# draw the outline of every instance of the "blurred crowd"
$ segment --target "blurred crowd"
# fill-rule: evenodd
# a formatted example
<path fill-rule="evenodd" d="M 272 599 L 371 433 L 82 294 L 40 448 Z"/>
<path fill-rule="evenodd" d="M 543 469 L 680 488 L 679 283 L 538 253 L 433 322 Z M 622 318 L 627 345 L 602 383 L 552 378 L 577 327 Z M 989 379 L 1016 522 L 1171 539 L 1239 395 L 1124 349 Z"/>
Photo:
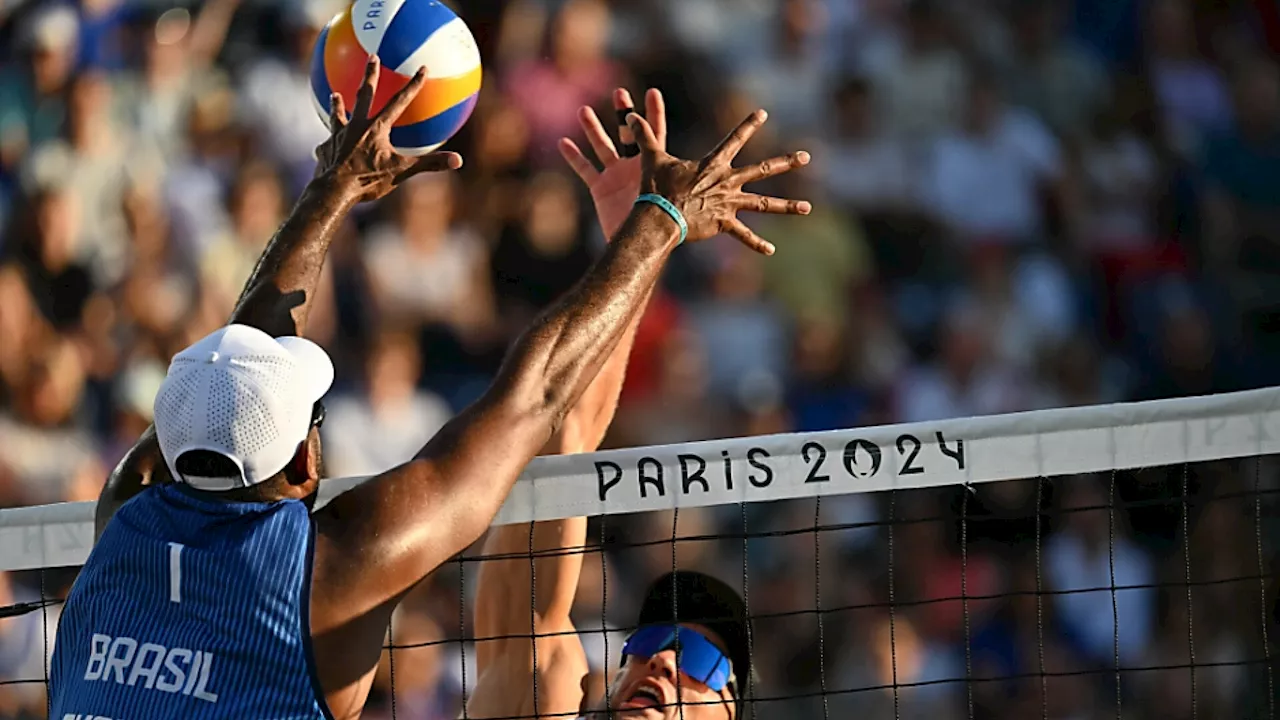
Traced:
<path fill-rule="evenodd" d="M 371 474 L 400 463 L 485 387 L 513 336 L 582 274 L 605 244 L 587 195 L 553 148 L 560 135 L 576 136 L 579 105 L 605 107 L 612 87 L 665 92 L 675 155 L 700 155 L 758 105 L 772 117 L 739 162 L 804 147 L 815 163 L 761 189 L 814 201 L 811 218 L 745 218 L 780 251 L 763 259 L 727 238 L 679 250 L 642 323 L 610 446 L 629 446 L 1203 394 L 1276 384 L 1280 366 L 1280 66 L 1280 6 L 1269 0 L 473 0 L 455 3 L 480 42 L 487 72 L 476 113 L 451 146 L 467 158 L 463 171 L 417 179 L 380 204 L 356 209 L 331 250 L 310 334 L 333 354 L 339 373 L 323 437 L 331 476 Z M 587 560 L 577 611 L 584 629 L 627 624 L 632 593 L 672 562 L 672 546 L 626 551 L 625 544 L 685 534 L 812 528 L 816 522 L 871 524 L 860 529 L 753 540 L 744 564 L 741 541 L 676 543 L 678 562 L 738 580 L 750 570 L 752 610 L 783 615 L 757 627 L 758 696 L 794 698 L 758 708 L 765 717 L 848 717 L 1103 718 L 1170 718 L 1245 718 L 1264 717 L 1268 683 L 1261 663 L 1269 614 L 1258 575 L 1276 575 L 1272 519 L 1255 527 L 1254 481 L 1273 488 L 1277 469 L 1264 462 L 1116 476 L 1002 483 L 969 495 L 948 490 L 764 505 L 617 518 L 592 530 L 609 551 Z M 306 77 L 314 37 L 339 8 L 327 0 L 216 0 L 177 6 L 161 0 L 0 1 L 0 505 L 95 499 L 108 471 L 150 422 L 152 398 L 173 353 L 225 322 L 252 265 L 314 169 L 313 148 L 326 137 Z M 395 653 L 396 717 L 432 720 L 457 717 L 465 676 L 462 645 L 443 643 Z M 397 644 L 465 637 L 474 562 L 444 568 L 407 602 L 392 632 Z M 0 620 L 0 679 L 38 679 L 52 611 Z M 0 605 L 64 591 L 74 574 L 0 574 Z M 43 717 L 43 686 L 39 682 L 0 686 L 0 718 Z M 587 636 L 594 668 L 604 673 L 621 643 L 617 632 Z M 1075 671 L 1191 663 L 1190 627 L 1199 668 L 1116 675 Z M 365 717 L 390 717 L 390 662 Z M 1001 683 L 927 684 L 967 673 L 1023 677 Z M 1043 596 L 1116 583 L 1145 589 Z M 1056 512 L 1108 504 L 1112 497 L 1139 510 Z M 926 683 L 898 693 L 832 690 Z M 960 595 L 1003 597 L 969 603 L 919 601 Z M 947 518 L 883 525 L 888 518 Z M 818 614 L 814 606 L 865 609 Z"/>

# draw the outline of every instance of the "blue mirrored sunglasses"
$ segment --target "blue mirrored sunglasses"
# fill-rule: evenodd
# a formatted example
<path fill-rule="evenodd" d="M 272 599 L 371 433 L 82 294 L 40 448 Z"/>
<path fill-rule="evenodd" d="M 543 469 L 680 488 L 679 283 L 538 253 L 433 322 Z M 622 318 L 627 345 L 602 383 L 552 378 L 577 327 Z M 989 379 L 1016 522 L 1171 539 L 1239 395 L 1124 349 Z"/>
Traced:
<path fill-rule="evenodd" d="M 636 630 L 626 641 L 622 650 L 623 661 L 632 656 L 645 660 L 660 652 L 670 649 L 676 650 L 676 660 L 678 669 L 691 678 L 706 685 L 715 692 L 719 692 L 734 681 L 731 661 L 713 642 L 699 632 L 674 625 L 650 625 Z"/>

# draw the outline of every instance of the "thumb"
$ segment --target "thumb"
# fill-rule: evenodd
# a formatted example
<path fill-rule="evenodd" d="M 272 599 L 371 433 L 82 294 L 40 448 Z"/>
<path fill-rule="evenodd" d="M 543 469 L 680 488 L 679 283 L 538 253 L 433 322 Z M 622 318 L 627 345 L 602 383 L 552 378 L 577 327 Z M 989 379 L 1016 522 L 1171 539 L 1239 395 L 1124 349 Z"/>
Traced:
<path fill-rule="evenodd" d="M 642 116 L 633 112 L 626 117 L 627 123 L 642 150 L 649 152 L 659 152 L 661 147 L 652 126 Z"/>

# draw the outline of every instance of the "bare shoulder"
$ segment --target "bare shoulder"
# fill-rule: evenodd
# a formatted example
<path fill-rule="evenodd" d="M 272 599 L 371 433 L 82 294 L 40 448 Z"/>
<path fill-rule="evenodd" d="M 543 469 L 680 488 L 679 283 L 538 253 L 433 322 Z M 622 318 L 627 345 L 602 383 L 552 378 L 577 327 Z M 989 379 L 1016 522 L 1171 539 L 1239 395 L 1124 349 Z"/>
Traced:
<path fill-rule="evenodd" d="M 535 654 L 530 644 L 505 641 L 488 641 L 504 645 L 501 652 L 494 655 L 493 662 L 480 678 L 468 701 L 468 717 L 478 720 L 519 716 L 573 718 L 579 713 L 583 697 L 583 681 L 589 671 L 586 655 L 572 623 L 565 623 L 539 628 Z"/>

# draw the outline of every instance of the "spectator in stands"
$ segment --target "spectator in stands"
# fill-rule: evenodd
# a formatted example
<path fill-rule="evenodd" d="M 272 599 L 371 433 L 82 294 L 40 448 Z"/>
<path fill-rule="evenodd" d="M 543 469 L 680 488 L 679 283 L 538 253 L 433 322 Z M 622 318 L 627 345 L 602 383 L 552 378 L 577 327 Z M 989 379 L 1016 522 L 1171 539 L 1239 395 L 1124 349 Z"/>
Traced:
<path fill-rule="evenodd" d="M 230 309 L 238 299 L 239 289 L 250 274 L 263 248 L 279 226 L 286 210 L 283 187 L 276 169 L 266 161 L 243 165 L 232 189 L 228 204 L 231 220 L 229 231 L 211 244 L 200 260 L 201 283 L 214 293 L 223 307 Z"/>
<path fill-rule="evenodd" d="M 1216 335 L 1207 310 L 1181 285 L 1171 284 L 1165 287 L 1158 300 L 1157 319 L 1158 344 L 1155 348 L 1156 365 L 1135 389 L 1135 397 L 1146 400 L 1229 392 L 1242 386 L 1248 379 L 1230 355 L 1220 349 L 1222 340 Z"/>
<path fill-rule="evenodd" d="M 168 369 L 158 361 L 148 358 L 141 358 L 131 363 L 121 371 L 114 384 L 111 400 L 117 410 L 109 420 L 114 434 L 107 440 L 102 451 L 103 463 L 108 467 L 115 467 L 153 420 L 153 399 Z"/>
<path fill-rule="evenodd" d="M 446 658 L 440 643 L 444 638 L 439 625 L 422 610 L 410 606 L 397 609 L 389 635 L 391 643 L 399 649 L 384 652 L 374 679 L 375 691 L 385 699 L 362 714 L 372 720 L 403 718 L 411 720 L 452 720 L 459 697 L 448 684 L 445 664 Z"/>
<path fill-rule="evenodd" d="M 375 302 L 385 322 L 441 325 L 459 337 L 474 329 L 480 331 L 490 320 L 492 302 L 485 271 L 488 257 L 485 246 L 469 227 L 461 222 L 461 207 L 456 181 L 451 174 L 416 178 L 397 192 L 395 212 L 391 220 L 370 230 L 365 252 Z"/>
<path fill-rule="evenodd" d="M 902 375 L 897 396 L 896 421 L 911 422 L 1011 412 L 1027 408 L 1030 400 L 1024 380 L 1015 368 L 993 351 L 992 319 L 984 315 L 978 306 L 970 302 L 960 302 L 948 311 L 940 329 L 940 356 L 935 362 L 917 367 Z"/>
<path fill-rule="evenodd" d="M 537 312 L 569 289 L 592 263 L 593 253 L 588 241 L 588 229 L 583 221 L 582 207 L 574 185 L 563 173 L 542 172 L 533 177 L 525 187 L 524 202 L 500 231 L 490 264 L 491 281 L 501 322 L 512 332 L 522 329 Z M 590 235 L 594 239 L 598 234 L 598 230 Z"/>
<path fill-rule="evenodd" d="M 369 352 L 363 382 L 359 392 L 341 396 L 330 404 L 324 435 L 326 446 L 333 451 L 329 471 L 339 477 L 366 476 L 390 470 L 422 446 L 451 416 L 450 408 L 442 399 L 417 387 L 423 361 L 416 336 L 411 333 L 384 331 L 375 338 Z"/>
<path fill-rule="evenodd" d="M 825 9 L 820 0 L 781 0 L 776 27 L 768 43 L 743 59 L 735 58 L 734 81 L 762 107 L 774 108 L 770 121 L 777 132 L 789 138 L 809 137 L 817 133 L 826 122 L 828 86 L 821 31 L 825 22 Z"/>
<path fill-rule="evenodd" d="M 220 235 L 229 231 L 230 220 L 224 197 L 227 189 L 232 186 L 247 144 L 243 130 L 234 119 L 236 97 L 228 88 L 210 92 L 196 99 L 187 117 L 186 138 L 182 144 L 186 152 L 178 157 L 167 158 L 167 167 L 161 182 L 165 202 L 173 221 L 175 250 L 185 262 L 195 264 L 208 248 Z"/>
<path fill-rule="evenodd" d="M 866 77 L 855 76 L 841 83 L 836 89 L 832 104 L 834 114 L 833 133 L 817 163 L 830 198 L 845 208 L 863 215 L 906 211 L 914 206 L 917 191 L 915 174 L 916 164 L 909 151 L 910 145 L 897 136 L 881 121 L 876 111 L 874 89 Z"/>
<path fill-rule="evenodd" d="M 733 252 L 725 252 L 716 257 L 709 297 L 690 307 L 689 328 L 699 335 L 703 347 L 716 349 L 707 355 L 708 384 L 713 398 L 732 401 L 753 382 L 776 382 L 785 373 L 787 337 L 785 318 L 776 306 L 764 299 L 764 271 L 762 259 L 757 256 Z"/>
<path fill-rule="evenodd" d="M 934 214 L 964 242 L 986 241 L 1020 245 L 1043 243 L 1045 227 L 1041 194 L 1053 191 L 1064 178 L 1060 143 L 1037 116 L 1007 104 L 997 84 L 985 72 L 975 71 L 967 88 L 961 126 L 940 136 L 930 151 L 930 160 L 922 178 L 926 201 Z"/>
<path fill-rule="evenodd" d="M 795 355 L 793 359 L 793 379 L 787 395 L 797 431 L 808 432 L 838 429 L 863 425 L 871 399 L 868 390 L 861 386 L 851 364 L 853 349 L 843 342 L 843 326 L 828 318 L 811 317 L 801 319 L 796 328 Z"/>
<path fill-rule="evenodd" d="M 501 228 L 520 206 L 524 187 L 521 181 L 530 172 L 526 158 L 529 152 L 530 130 L 526 117 L 511 101 L 486 87 L 482 91 L 471 124 L 474 134 L 471 153 L 467 159 L 467 166 L 474 175 L 468 202 L 472 209 L 471 216 L 478 230 L 490 236 Z"/>
<path fill-rule="evenodd" d="M 503 81 L 504 90 L 529 121 L 532 155 L 542 165 L 560 162 L 554 150 L 558 137 L 576 134 L 578 126 L 577 113 L 581 106 L 595 104 L 619 83 L 623 71 L 607 54 L 611 17 L 608 5 L 601 0 L 568 0 L 562 4 L 551 22 L 545 53 L 540 58 L 525 60 L 509 70 Z"/>
<path fill-rule="evenodd" d="M 48 343 L 35 354 L 8 412 L 0 416 L 0 461 L 16 473 L 24 498 L 29 504 L 56 502 L 64 498 L 67 487 L 85 466 L 97 464 L 97 444 L 91 434 L 76 424 L 76 411 L 84 391 L 84 364 L 71 340 L 58 339 Z"/>
<path fill-rule="evenodd" d="M 907 4 L 902 35 L 902 50 L 873 77 L 874 85 L 881 94 L 881 100 L 885 113 L 885 127 L 914 141 L 927 140 L 950 129 L 961 115 L 966 104 L 965 95 L 970 75 L 960 55 L 954 49 L 948 33 L 948 12 L 938 0 L 910 0 Z"/>
<path fill-rule="evenodd" d="M 142 68 L 139 72 L 125 74 L 117 86 L 118 104 L 130 116 L 128 126 L 138 129 L 140 138 L 162 157 L 181 157 L 184 153 L 188 116 L 196 102 L 219 89 L 228 81 L 212 65 L 222 47 L 233 13 L 240 0 L 216 0 L 202 4 L 193 20 L 186 9 L 169 10 L 151 21 L 151 13 L 144 13 L 140 31 L 143 56 Z"/>
<path fill-rule="evenodd" d="M 23 24 L 19 46 L 22 55 L 0 75 L 0 168 L 7 174 L 13 172 L 30 149 L 57 137 L 62 130 L 65 112 L 64 94 L 74 69 L 77 42 L 78 22 L 74 11 L 64 4 L 48 3 L 30 14 Z"/>
<path fill-rule="evenodd" d="M 625 414 L 620 413 L 614 424 L 615 443 L 621 446 L 637 446 L 663 444 L 699 439 L 710 439 L 726 436 L 727 410 L 723 403 L 713 401 L 710 395 L 706 352 L 703 337 L 682 327 L 666 336 L 660 346 L 656 382 L 651 394 L 630 403 Z"/>
<path fill-rule="evenodd" d="M 805 319 L 818 319 L 844 327 L 851 312 L 858 312 L 850 304 L 850 297 L 870 282 L 875 272 L 874 261 L 857 218 L 844 212 L 834 203 L 825 201 L 825 195 L 818 183 L 803 181 L 788 181 L 779 190 L 786 196 L 813 198 L 815 209 L 802 225 L 778 218 L 765 218 L 755 224 L 761 234 L 792 238 L 787 252 L 778 254 L 760 266 L 765 292 L 785 313 L 789 325 Z"/>
<path fill-rule="evenodd" d="M 1229 92 L 1220 69 L 1203 56 L 1198 46 L 1192 4 L 1186 0 L 1157 0 L 1148 4 L 1144 37 L 1147 46 L 1146 63 L 1152 89 L 1161 112 L 1163 131 L 1173 148 L 1185 156 L 1193 156 L 1206 136 L 1226 129 L 1232 115 Z"/>
<path fill-rule="evenodd" d="M 1044 254 L 1026 255 L 1020 258 L 1006 246 L 993 244 L 974 247 L 969 256 L 970 287 L 963 293 L 964 302 L 973 301 L 987 320 L 992 337 L 994 358 L 1025 377 L 1031 374 L 1036 361 L 1042 354 L 1052 351 L 1074 331 L 1075 318 L 1071 282 L 1066 270 L 1054 257 Z"/>
<path fill-rule="evenodd" d="M 1080 142 L 1078 157 L 1081 201 L 1077 226 L 1077 244 L 1080 249 L 1108 258 L 1126 259 L 1134 254 L 1151 248 L 1158 240 L 1156 228 L 1156 204 L 1163 179 L 1155 149 L 1140 131 L 1142 101 L 1141 88 L 1127 83 L 1120 86 L 1111 105 L 1098 111 Z"/>
<path fill-rule="evenodd" d="M 1076 141 L 1087 132 L 1096 114 L 1105 107 L 1110 98 L 1109 78 L 1094 57 L 1072 43 L 1066 35 L 1066 4 L 1042 1 L 1017 4 L 1013 12 L 1013 52 L 1005 73 L 1009 97 L 1014 104 L 1031 110 L 1056 133 L 1069 141 Z"/>
<path fill-rule="evenodd" d="M 1258 263 L 1266 263 L 1269 270 L 1278 266 L 1270 248 L 1274 245 L 1274 224 L 1280 213 L 1280 166 L 1277 160 L 1277 133 L 1280 129 L 1280 71 L 1274 61 L 1258 58 L 1241 68 L 1237 77 L 1234 126 L 1207 138 L 1203 154 L 1205 242 L 1206 259 L 1217 270 L 1234 271 L 1248 268 L 1259 269 Z"/>
<path fill-rule="evenodd" d="M 325 139 L 327 132 L 323 123 L 316 117 L 309 74 L 312 49 L 321 29 L 343 6 L 336 0 L 300 0 L 284 6 L 285 38 L 275 52 L 262 53 L 252 57 L 241 80 L 239 96 L 243 114 L 249 121 L 259 148 L 284 168 L 291 193 L 299 191 L 312 172 L 314 165 L 314 148 Z"/>
<path fill-rule="evenodd" d="M 79 325 L 83 310 L 94 289 L 94 280 L 87 265 L 78 252 L 81 235 L 82 215 L 73 195 L 64 187 L 52 186 L 36 193 L 17 219 L 15 232 L 20 244 L 16 249 L 31 293 L 45 320 L 61 331 L 73 329 Z"/>
<path fill-rule="evenodd" d="M 133 132 L 126 126 L 116 125 L 111 110 L 113 99 L 111 84 L 105 75 L 89 72 L 74 77 L 68 91 L 65 130 L 63 137 L 43 144 L 33 149 L 28 170 L 37 186 L 57 181 L 75 204 L 78 221 L 73 249 L 74 257 L 92 271 L 96 282 L 109 285 L 117 281 L 123 272 L 127 252 L 123 211 L 124 192 L 130 181 L 130 172 L 144 171 L 150 158 L 136 152 Z"/>
<path fill-rule="evenodd" d="M 1045 543 L 1045 577 L 1052 589 L 1063 594 L 1053 599 L 1073 647 L 1095 666 L 1111 666 L 1117 636 L 1121 666 L 1135 666 L 1153 637 L 1156 593 L 1151 585 L 1155 577 L 1155 570 L 1146 552 L 1129 539 L 1123 515 L 1108 515 L 1109 500 L 1095 477 L 1075 477 L 1062 484 L 1065 496 L 1062 507 L 1071 509 L 1062 532 L 1057 533 Z M 1079 592 L 1090 588 L 1126 587 L 1124 590 Z"/>
<path fill-rule="evenodd" d="M 555 153 L 559 134 L 576 134 L 579 105 L 601 105 L 613 85 L 657 84 L 667 96 L 673 149 L 709 147 L 761 101 L 772 114 L 738 164 L 759 162 L 796 131 L 814 136 L 814 167 L 774 193 L 817 200 L 805 224 L 760 220 L 760 233 L 780 241 L 774 258 L 721 257 L 714 243 L 679 250 L 642 320 L 610 446 L 639 446 L 796 429 L 806 431 L 1223 391 L 1280 380 L 1280 258 L 1275 237 L 1280 218 L 1280 76 L 1270 2 L 937 0 L 473 0 L 456 4 L 478 36 L 489 76 L 472 120 L 450 145 L 468 160 L 460 174 L 410 184 L 389 201 L 357 211 L 335 239 L 311 327 L 336 360 L 338 393 L 325 426 L 333 474 L 371 473 L 417 430 L 429 432 L 486 386 L 513 325 L 566 290 L 597 255 L 603 238 Z M 342 3 L 210 1 L 191 11 L 108 0 L 0 2 L 0 504 L 89 499 L 127 437 L 147 422 L 154 379 L 174 352 L 224 322 L 238 285 L 314 166 L 313 149 L 326 133 L 313 108 L 308 72 L 314 38 Z M 887 516 L 900 517 L 914 490 L 800 502 L 680 512 L 680 531 L 788 533 L 749 541 L 750 610 L 764 615 L 753 641 L 767 696 L 814 695 L 760 706 L 759 716 L 822 717 L 824 706 L 829 717 L 890 716 L 893 691 L 840 692 L 891 683 L 905 681 L 964 677 L 953 599 L 908 612 L 905 597 L 956 595 L 953 553 L 919 552 L 938 572 L 930 581 L 903 548 L 921 540 L 894 525 L 895 641 L 890 643 Z M 1060 505 L 1107 503 L 1086 477 L 1045 484 L 1009 482 L 977 488 L 969 506 L 990 513 L 969 526 L 970 593 L 992 576 L 994 592 L 1019 592 L 985 616 L 970 602 L 973 673 L 1029 674 L 1019 681 L 974 684 L 974 717 L 1092 717 L 1113 714 L 1111 592 L 1034 595 L 1110 584 L 1107 510 L 1058 515 Z M 1188 663 L 1188 624 L 1194 627 L 1198 663 L 1258 658 L 1257 608 L 1232 613 L 1231 604 L 1258 594 L 1222 580 L 1257 573 L 1253 507 L 1222 512 L 1209 495 L 1251 492 L 1251 469 L 1192 474 L 1188 521 L 1196 583 L 1191 611 L 1182 588 L 1117 593 L 1123 665 Z M 456 717 L 461 693 L 460 623 L 472 564 L 433 577 L 396 637 L 451 640 L 440 652 L 396 653 L 401 716 Z M 1181 478 L 1117 475 L 1117 509 L 1116 582 L 1183 583 Z M 619 601 L 645 583 L 622 546 L 636 530 L 610 518 L 595 529 L 574 617 L 582 621 L 597 686 L 616 665 L 620 642 L 591 632 L 635 618 Z M 1199 717 L 1263 717 L 1265 679 L 1229 666 L 1197 669 Z M 1123 711 L 1142 717 L 1191 718 L 1186 670 L 1125 674 Z M 0 621 L 0 681 L 39 677 L 38 648 L 26 644 L 31 616 Z M 963 683 L 940 683 L 938 693 L 899 691 L 900 714 L 969 718 Z M 17 573 L 0 578 L 0 605 L 39 596 L 38 577 Z M 676 549 L 739 568 L 742 539 Z M 39 697 L 0 688 L 0 719 L 43 706 Z M 1274 526 L 1264 493 L 1262 566 L 1275 575 Z M 820 561 L 823 608 L 861 606 L 815 616 L 815 561 Z M 652 516 L 648 539 L 671 533 L 670 515 Z M 1035 532 L 1039 493 L 1054 510 Z M 367 715 L 389 711 L 386 693 Z M 815 524 L 854 527 L 812 534 Z"/>
<path fill-rule="evenodd" d="M 130 188 L 125 200 L 125 214 L 130 238 L 129 269 L 120 287 L 120 302 L 143 336 L 162 337 L 173 332 L 194 301 L 196 289 L 192 277 L 197 265 L 173 243 L 172 224 L 156 183 L 139 183 Z"/>
<path fill-rule="evenodd" d="M 46 336 L 49 330 L 31 293 L 22 267 L 16 263 L 0 264 L 0 334 L 5 340 L 0 346 L 0 401 L 6 409 L 13 402 L 19 388 L 24 386 L 27 372 L 29 368 L 32 349 L 39 346 Z"/>
<path fill-rule="evenodd" d="M 126 34 L 128 22 L 132 8 L 122 0 L 79 0 L 78 5 L 80 25 L 78 44 L 79 50 L 78 67 L 118 72 L 126 67 L 130 38 Z"/>

